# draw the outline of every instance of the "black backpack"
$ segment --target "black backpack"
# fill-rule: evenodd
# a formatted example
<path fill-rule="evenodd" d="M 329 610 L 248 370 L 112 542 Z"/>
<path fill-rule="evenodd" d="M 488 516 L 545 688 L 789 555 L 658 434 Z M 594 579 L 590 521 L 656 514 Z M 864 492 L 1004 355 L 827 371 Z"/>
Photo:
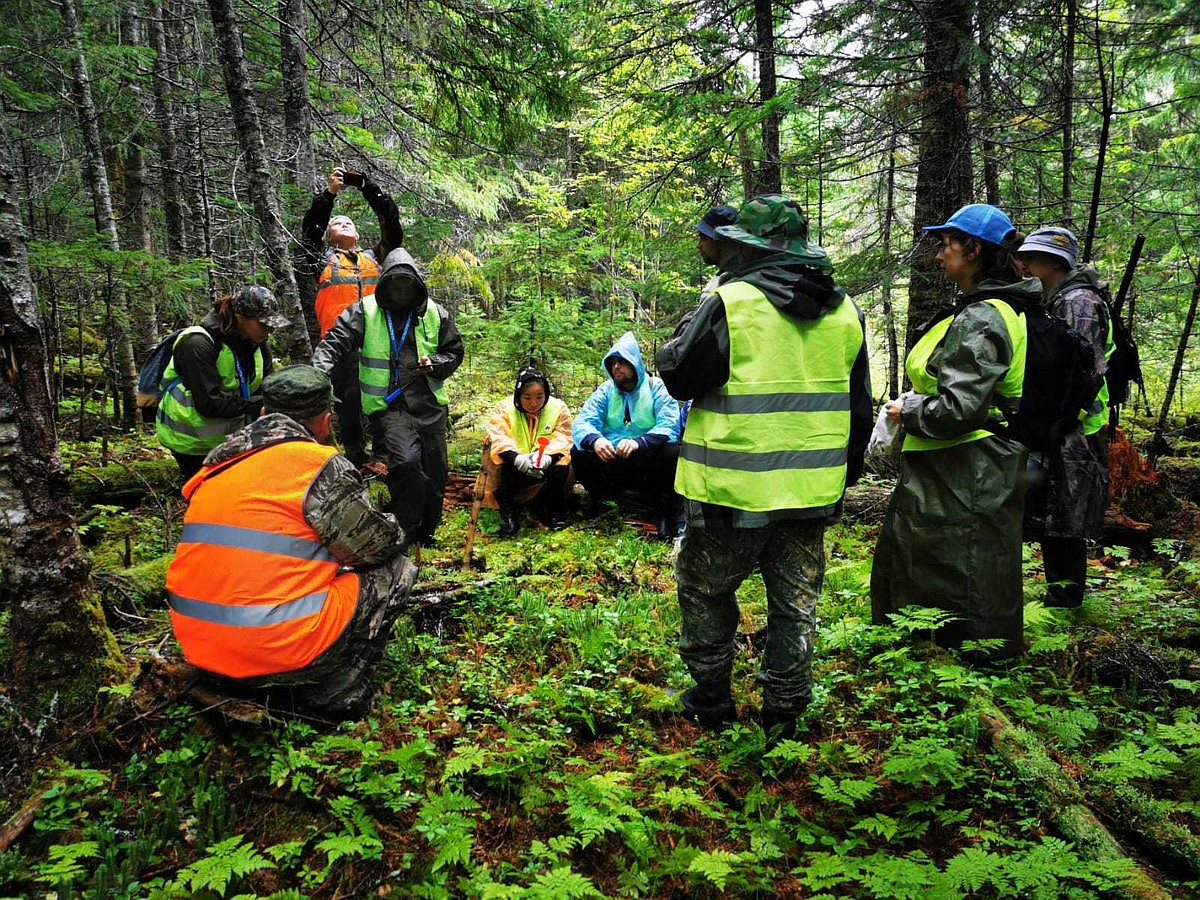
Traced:
<path fill-rule="evenodd" d="M 1105 377 L 1109 395 L 1108 402 L 1109 407 L 1121 406 L 1131 398 L 1130 384 L 1136 384 L 1144 395 L 1145 391 L 1138 348 L 1127 325 L 1121 318 L 1119 313 L 1115 311 L 1107 285 L 1103 285 L 1103 289 L 1099 292 L 1107 308 L 1112 328 L 1114 350 L 1108 361 L 1108 366 Z"/>
<path fill-rule="evenodd" d="M 1005 423 L 988 426 L 989 430 L 1018 441 L 1033 451 L 1052 452 L 1060 448 L 1065 437 L 1079 428 L 1081 412 L 1090 408 L 1100 390 L 1102 379 L 1095 371 L 1094 354 L 1090 343 L 1061 318 L 1050 314 L 1039 304 L 1029 308 L 1004 298 L 1019 313 L 1024 312 L 1026 317 L 1027 349 L 1021 396 L 1014 409 L 1012 401 L 997 396 L 997 402 L 1005 416 Z"/>

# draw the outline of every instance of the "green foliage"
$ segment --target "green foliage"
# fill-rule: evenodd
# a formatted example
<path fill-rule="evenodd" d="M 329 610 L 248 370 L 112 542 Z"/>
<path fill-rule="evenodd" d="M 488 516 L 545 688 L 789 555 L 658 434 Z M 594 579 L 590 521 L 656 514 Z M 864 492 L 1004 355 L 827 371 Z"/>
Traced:
<path fill-rule="evenodd" d="M 205 856 L 181 869 L 175 878 L 165 887 L 163 896 L 193 896 L 202 891 L 211 891 L 224 898 L 230 883 L 252 872 L 267 868 L 273 868 L 273 864 L 241 835 L 236 835 L 208 848 Z"/>

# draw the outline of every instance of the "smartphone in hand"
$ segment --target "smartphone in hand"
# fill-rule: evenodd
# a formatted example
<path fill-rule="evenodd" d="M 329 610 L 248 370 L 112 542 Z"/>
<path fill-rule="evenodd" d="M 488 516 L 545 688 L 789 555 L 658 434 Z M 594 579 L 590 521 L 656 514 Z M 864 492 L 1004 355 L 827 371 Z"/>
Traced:
<path fill-rule="evenodd" d="M 364 183 L 365 178 L 364 173 L 347 170 L 343 170 L 343 180 L 345 185 L 357 187 L 361 189 Z"/>

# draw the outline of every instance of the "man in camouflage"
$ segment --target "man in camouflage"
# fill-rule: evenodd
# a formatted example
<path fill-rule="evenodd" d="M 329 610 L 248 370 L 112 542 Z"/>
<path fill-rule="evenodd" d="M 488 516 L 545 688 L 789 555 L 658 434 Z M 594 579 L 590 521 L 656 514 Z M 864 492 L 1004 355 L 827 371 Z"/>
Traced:
<path fill-rule="evenodd" d="M 1040 539 L 1047 591 L 1046 606 L 1069 608 L 1081 606 L 1085 588 L 1088 542 L 1100 537 L 1108 494 L 1107 385 L 1102 387 L 1093 407 L 1086 415 L 1079 430 L 1068 436 L 1059 454 L 1031 454 L 1030 463 L 1043 475 L 1026 494 L 1026 535 Z M 1105 301 L 1108 289 L 1093 266 L 1077 264 L 1077 239 L 1069 229 L 1049 226 L 1030 233 L 1018 247 L 1018 257 L 1031 276 L 1040 279 L 1046 310 L 1062 319 L 1089 342 L 1093 350 L 1096 374 L 1105 374 L 1114 346 L 1108 305 Z"/>
<path fill-rule="evenodd" d="M 308 366 L 291 366 L 268 377 L 262 384 L 263 415 L 209 453 L 203 470 L 183 489 L 190 502 L 180 549 L 167 576 L 173 625 L 188 658 L 219 676 L 266 670 L 262 675 L 232 679 L 230 686 L 264 694 L 285 706 L 329 717 L 354 717 L 367 711 L 373 690 L 369 678 L 382 653 L 415 579 L 416 567 L 400 552 L 406 538 L 392 515 L 375 510 L 357 468 L 341 453 L 314 454 L 315 462 L 282 487 L 269 477 L 261 481 L 261 496 L 223 496 L 223 473 L 254 464 L 254 458 L 270 451 L 292 453 L 307 444 L 332 445 L 330 422 L 332 386 L 327 376 Z M 340 632 L 320 625 L 327 608 L 303 618 L 280 611 L 292 604 L 284 599 L 302 554 L 293 548 L 277 554 L 259 553 L 262 568 L 278 567 L 277 575 L 263 579 L 262 596 L 255 596 L 254 578 L 243 565 L 225 584 L 210 571 L 227 560 L 226 554 L 256 550 L 251 527 L 224 527 L 226 536 L 188 544 L 189 527 L 214 528 L 193 520 L 192 511 L 214 500 L 230 509 L 222 518 L 235 526 L 252 526 L 258 511 L 284 509 L 283 520 L 272 528 L 277 536 L 314 535 L 319 543 L 307 556 L 330 561 L 322 577 L 323 596 L 353 603 L 338 621 L 346 621 Z M 316 656 L 296 670 L 272 671 L 272 662 L 258 663 L 275 649 L 257 645 L 266 629 L 248 628 L 221 632 L 188 616 L 193 609 L 216 609 L 208 618 L 227 628 L 241 609 L 262 610 L 273 606 L 277 611 L 267 623 L 278 628 L 280 618 L 290 616 L 294 626 L 282 639 Z M 211 647 L 214 636 L 236 636 L 235 646 Z M 355 579 L 334 584 L 351 569 Z M 238 548 L 241 532 L 251 536 Z M 208 591 L 207 602 L 192 600 Z"/>
<path fill-rule="evenodd" d="M 826 521 L 839 510 L 845 486 L 859 477 L 873 416 L 862 314 L 835 283 L 825 250 L 807 241 L 807 220 L 795 202 L 778 195 L 760 195 L 742 206 L 733 225 L 715 227 L 724 270 L 719 287 L 682 321 L 671 340 L 655 356 L 660 375 L 675 398 L 694 401 L 683 439 L 675 487 L 687 500 L 687 526 L 677 563 L 678 596 L 682 614 L 680 653 L 697 685 L 680 697 L 685 714 L 709 728 L 736 719 L 731 682 L 739 614 L 734 592 L 756 567 L 761 571 L 767 594 L 767 638 L 757 679 L 763 686 L 762 724 L 769 744 L 794 736 L 797 716 L 811 699 L 811 658 L 816 629 L 816 606 L 825 564 L 823 537 Z"/>

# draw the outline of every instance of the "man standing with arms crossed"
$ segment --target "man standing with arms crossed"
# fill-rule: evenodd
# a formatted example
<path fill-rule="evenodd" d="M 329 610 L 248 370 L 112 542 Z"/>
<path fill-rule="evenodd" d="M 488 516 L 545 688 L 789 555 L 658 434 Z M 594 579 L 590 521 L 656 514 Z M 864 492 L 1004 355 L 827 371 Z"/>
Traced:
<path fill-rule="evenodd" d="M 823 249 L 807 241 L 807 219 L 795 202 L 779 195 L 760 195 L 741 206 L 734 224 L 715 229 L 728 270 L 719 288 L 680 324 L 673 339 L 656 354 L 658 369 L 673 397 L 694 400 L 682 442 L 675 489 L 687 498 L 687 528 L 677 562 L 678 595 L 682 614 L 680 653 L 697 684 L 680 697 L 685 714 L 706 727 L 717 728 L 738 717 L 730 689 L 739 612 L 734 592 L 756 566 L 761 569 L 767 593 L 767 641 L 757 679 L 763 686 L 762 722 L 769 746 L 795 735 L 797 717 L 811 699 L 811 657 L 816 628 L 815 609 L 825 566 L 823 537 L 826 521 L 839 510 L 845 487 L 858 479 L 873 417 L 862 314 L 832 279 L 832 264 Z"/>

